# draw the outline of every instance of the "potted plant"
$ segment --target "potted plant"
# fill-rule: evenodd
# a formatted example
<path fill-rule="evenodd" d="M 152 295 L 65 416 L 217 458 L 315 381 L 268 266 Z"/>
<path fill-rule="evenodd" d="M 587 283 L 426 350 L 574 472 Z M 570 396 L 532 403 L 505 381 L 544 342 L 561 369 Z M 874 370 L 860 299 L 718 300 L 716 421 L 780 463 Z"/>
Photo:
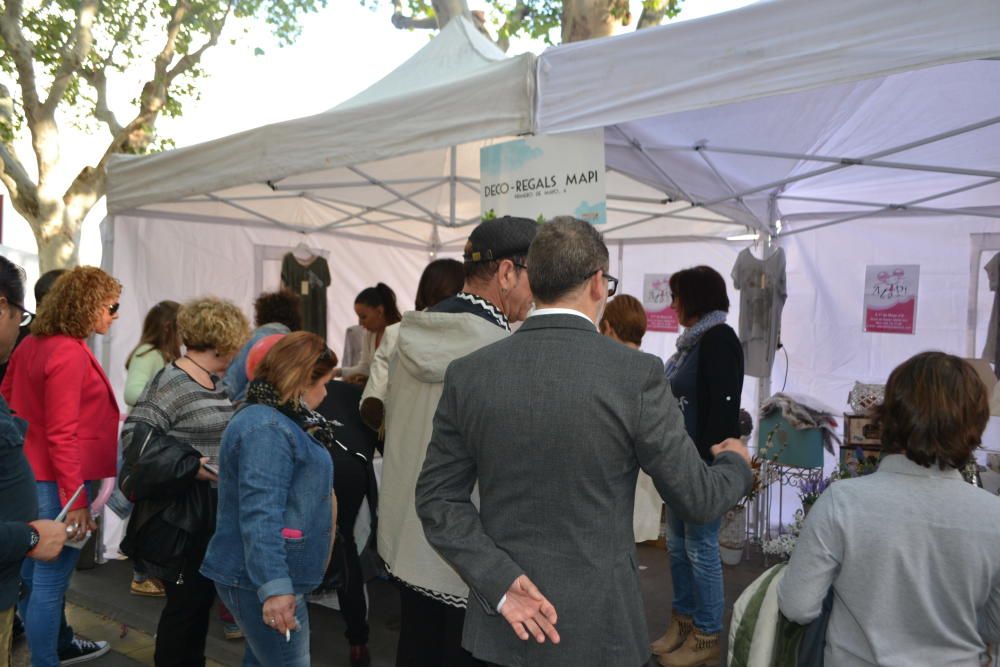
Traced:
<path fill-rule="evenodd" d="M 753 474 L 753 481 L 750 491 L 741 501 L 722 516 L 719 535 L 720 552 L 723 563 L 727 565 L 738 565 L 742 558 L 747 539 L 746 523 L 747 519 L 746 507 L 757 495 L 761 488 L 761 469 L 762 459 L 755 455 L 751 459 L 751 467 Z"/>

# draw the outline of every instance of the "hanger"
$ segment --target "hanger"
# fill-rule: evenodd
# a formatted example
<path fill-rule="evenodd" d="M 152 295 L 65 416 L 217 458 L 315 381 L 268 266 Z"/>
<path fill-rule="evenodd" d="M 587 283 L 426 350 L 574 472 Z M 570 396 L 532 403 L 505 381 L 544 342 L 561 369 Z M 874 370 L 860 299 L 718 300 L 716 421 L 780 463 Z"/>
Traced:
<path fill-rule="evenodd" d="M 761 239 L 761 235 L 758 235 L 750 247 L 751 249 L 751 254 L 761 260 L 766 260 L 776 252 L 778 247 L 770 237 L 764 240 Z"/>
<path fill-rule="evenodd" d="M 303 235 L 303 239 L 293 248 L 292 253 L 298 260 L 305 261 L 312 260 L 315 256 L 311 248 L 305 243 L 305 239 Z"/>

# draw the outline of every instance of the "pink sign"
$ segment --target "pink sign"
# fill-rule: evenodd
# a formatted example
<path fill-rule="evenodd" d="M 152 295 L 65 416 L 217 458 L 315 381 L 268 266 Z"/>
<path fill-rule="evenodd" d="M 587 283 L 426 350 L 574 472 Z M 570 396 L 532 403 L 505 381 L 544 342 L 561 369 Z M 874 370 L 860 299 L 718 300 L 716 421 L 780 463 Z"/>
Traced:
<path fill-rule="evenodd" d="M 647 321 L 647 331 L 670 332 L 675 333 L 679 331 L 679 324 L 676 312 L 670 307 L 671 299 L 669 284 L 670 274 L 646 274 L 644 278 L 643 305 L 646 311 Z"/>
<path fill-rule="evenodd" d="M 915 330 L 916 309 L 919 280 L 919 265 L 904 265 L 902 266 L 868 266 L 866 270 L 865 308 L 864 331 L 871 333 L 913 334 Z"/>

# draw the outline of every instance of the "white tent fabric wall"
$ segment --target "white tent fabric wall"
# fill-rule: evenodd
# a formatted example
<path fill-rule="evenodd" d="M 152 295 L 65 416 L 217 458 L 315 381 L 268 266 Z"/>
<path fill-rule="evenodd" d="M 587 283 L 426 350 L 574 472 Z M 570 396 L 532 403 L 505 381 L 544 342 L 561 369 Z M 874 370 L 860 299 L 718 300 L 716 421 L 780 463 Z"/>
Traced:
<path fill-rule="evenodd" d="M 428 251 L 387 246 L 322 234 L 303 235 L 283 229 L 192 222 L 164 224 L 162 220 L 116 216 L 114 220 L 114 245 L 106 248 L 105 264 L 123 284 L 120 315 L 105 342 L 105 367 L 119 400 L 123 396 L 126 356 L 138 341 L 144 316 L 151 306 L 163 299 L 182 301 L 210 295 L 231 300 L 248 314 L 252 324 L 252 304 L 257 295 L 255 287 L 255 246 L 286 247 L 290 252 L 301 240 L 314 249 L 327 251 L 332 283 L 328 291 L 328 344 L 340 357 L 345 329 L 358 322 L 353 309 L 354 298 L 365 287 L 384 282 L 395 290 L 401 310 L 412 308 L 419 276 L 428 259 Z M 264 267 L 264 291 L 279 288 L 280 261 L 273 261 Z"/>
<path fill-rule="evenodd" d="M 917 352 L 934 349 L 965 357 L 966 309 L 969 270 L 970 234 L 998 230 L 998 224 L 978 218 L 957 218 L 944 225 L 938 219 L 905 219 L 855 222 L 781 240 L 787 259 L 788 295 L 783 314 L 781 339 L 788 355 L 787 384 L 785 355 L 778 352 L 772 374 L 772 388 L 810 395 L 839 410 L 848 411 L 847 396 L 855 381 L 884 383 L 893 368 Z M 731 304 L 729 323 L 738 330 L 740 294 L 732 286 L 730 271 L 743 244 L 703 242 L 624 246 L 620 265 L 615 244 L 611 249 L 613 267 L 621 273 L 622 293 L 641 295 L 644 273 L 670 273 L 702 263 L 712 267 L 725 277 Z M 920 264 L 921 270 L 915 335 L 873 334 L 863 331 L 863 304 L 865 268 L 868 264 Z M 677 334 L 649 332 L 644 339 L 642 350 L 665 358 L 674 352 Z M 757 400 L 754 378 L 746 377 L 742 405 L 752 412 Z M 980 313 L 989 313 L 993 294 L 981 283 L 977 301 Z M 986 446 L 1000 448 L 1000 434 L 992 435 Z M 981 321 L 977 340 L 982 342 L 986 323 Z"/>

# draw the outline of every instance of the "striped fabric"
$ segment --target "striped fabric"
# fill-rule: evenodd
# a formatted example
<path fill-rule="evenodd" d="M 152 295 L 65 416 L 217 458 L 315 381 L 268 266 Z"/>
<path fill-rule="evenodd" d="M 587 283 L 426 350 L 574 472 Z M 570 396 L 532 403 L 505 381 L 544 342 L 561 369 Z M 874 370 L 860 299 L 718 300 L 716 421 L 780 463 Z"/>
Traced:
<path fill-rule="evenodd" d="M 154 376 L 140 396 L 123 429 L 123 438 L 128 438 L 135 422 L 144 422 L 158 428 L 168 435 L 191 445 L 205 456 L 218 459 L 222 435 L 235 409 L 219 381 L 214 389 L 206 389 L 172 362 Z"/>

